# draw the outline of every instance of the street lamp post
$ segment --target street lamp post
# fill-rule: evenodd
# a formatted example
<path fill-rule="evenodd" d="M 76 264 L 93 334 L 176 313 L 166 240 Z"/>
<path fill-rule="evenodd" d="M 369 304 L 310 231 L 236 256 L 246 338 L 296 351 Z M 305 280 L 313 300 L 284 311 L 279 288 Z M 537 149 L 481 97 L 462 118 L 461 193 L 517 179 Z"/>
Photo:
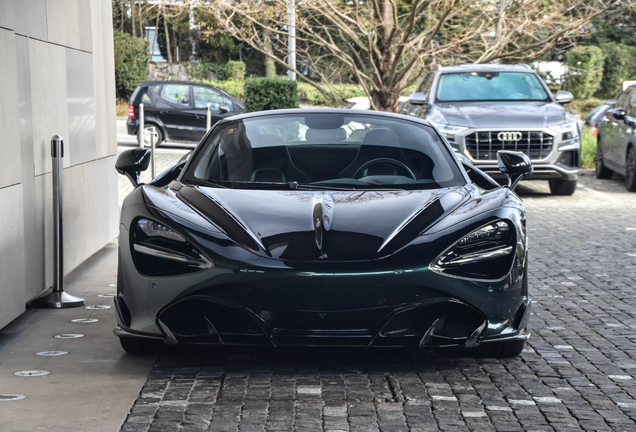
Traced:
<path fill-rule="evenodd" d="M 296 75 L 295 71 L 296 67 L 296 35 L 295 12 L 295 0 L 288 0 L 287 6 L 288 10 L 288 63 L 289 67 L 288 76 L 290 80 L 296 80 Z"/>

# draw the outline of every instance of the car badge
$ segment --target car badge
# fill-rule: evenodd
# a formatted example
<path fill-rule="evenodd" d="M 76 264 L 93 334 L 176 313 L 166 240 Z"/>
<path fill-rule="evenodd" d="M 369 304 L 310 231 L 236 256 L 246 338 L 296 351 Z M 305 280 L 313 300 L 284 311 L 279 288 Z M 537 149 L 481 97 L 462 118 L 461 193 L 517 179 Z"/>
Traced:
<path fill-rule="evenodd" d="M 333 222 L 334 206 L 334 201 L 331 195 L 326 192 L 319 192 L 314 197 L 313 203 L 312 218 L 316 239 L 316 243 L 319 249 L 322 250 L 324 232 L 330 230 Z"/>
<path fill-rule="evenodd" d="M 503 141 L 519 141 L 522 137 L 522 133 L 520 132 L 499 132 L 497 135 L 498 140 Z"/>

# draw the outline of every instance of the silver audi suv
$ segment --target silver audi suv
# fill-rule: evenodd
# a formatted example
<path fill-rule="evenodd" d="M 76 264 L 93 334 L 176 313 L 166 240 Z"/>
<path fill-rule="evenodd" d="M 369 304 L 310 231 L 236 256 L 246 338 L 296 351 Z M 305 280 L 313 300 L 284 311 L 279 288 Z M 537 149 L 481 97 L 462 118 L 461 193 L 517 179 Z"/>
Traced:
<path fill-rule="evenodd" d="M 496 156 L 498 150 L 513 150 L 523 152 L 531 158 L 535 170 L 529 179 L 548 180 L 553 195 L 571 195 L 575 192 L 579 172 L 581 143 L 579 126 L 574 116 L 561 106 L 573 101 L 572 93 L 560 90 L 554 96 L 540 77 L 528 65 L 494 65 L 488 64 L 440 67 L 426 74 L 415 92 L 401 108 L 401 113 L 425 119 L 432 123 L 446 138 L 455 150 L 471 159 L 476 166 L 497 179 L 501 178 Z"/>

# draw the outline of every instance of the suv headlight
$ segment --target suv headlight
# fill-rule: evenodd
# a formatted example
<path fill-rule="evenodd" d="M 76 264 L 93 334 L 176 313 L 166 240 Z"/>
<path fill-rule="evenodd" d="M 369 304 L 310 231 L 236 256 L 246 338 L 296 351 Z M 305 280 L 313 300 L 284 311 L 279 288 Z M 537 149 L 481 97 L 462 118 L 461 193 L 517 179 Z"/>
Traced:
<path fill-rule="evenodd" d="M 131 245 L 133 260 L 138 270 L 146 276 L 169 276 L 194 272 L 214 267 L 214 263 L 201 253 L 180 234 L 161 223 L 147 219 L 139 219 L 133 225 L 131 232 Z"/>
<path fill-rule="evenodd" d="M 457 126 L 439 123 L 433 122 L 429 122 L 434 126 L 445 136 L 449 141 L 454 142 L 456 134 L 468 129 L 467 127 Z"/>
<path fill-rule="evenodd" d="M 562 124 L 550 126 L 550 129 L 562 134 L 561 139 L 562 141 L 577 138 L 579 135 L 578 125 L 576 121 Z"/>
<path fill-rule="evenodd" d="M 464 236 L 435 260 L 430 268 L 437 272 L 467 278 L 493 280 L 501 279 L 510 271 L 515 253 L 515 245 L 516 237 L 514 227 L 509 221 L 499 220 L 483 226 Z"/>

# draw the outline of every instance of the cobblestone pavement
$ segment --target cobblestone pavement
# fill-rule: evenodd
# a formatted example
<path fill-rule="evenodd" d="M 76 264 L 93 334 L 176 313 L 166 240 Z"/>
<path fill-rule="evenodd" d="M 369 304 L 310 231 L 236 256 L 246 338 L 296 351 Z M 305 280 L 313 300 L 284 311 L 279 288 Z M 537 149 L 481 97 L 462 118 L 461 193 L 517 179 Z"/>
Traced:
<path fill-rule="evenodd" d="M 524 182 L 518 189 L 528 208 L 528 227 L 531 241 L 530 286 L 534 312 L 529 325 L 532 336 L 520 357 L 500 360 L 409 350 L 356 351 L 332 350 L 215 349 L 204 351 L 176 352 L 161 355 L 124 424 L 121 431 L 432 431 L 605 430 L 636 431 L 636 222 L 636 194 L 627 192 L 619 179 L 601 181 L 586 175 L 574 197 L 551 197 L 546 182 Z"/>

